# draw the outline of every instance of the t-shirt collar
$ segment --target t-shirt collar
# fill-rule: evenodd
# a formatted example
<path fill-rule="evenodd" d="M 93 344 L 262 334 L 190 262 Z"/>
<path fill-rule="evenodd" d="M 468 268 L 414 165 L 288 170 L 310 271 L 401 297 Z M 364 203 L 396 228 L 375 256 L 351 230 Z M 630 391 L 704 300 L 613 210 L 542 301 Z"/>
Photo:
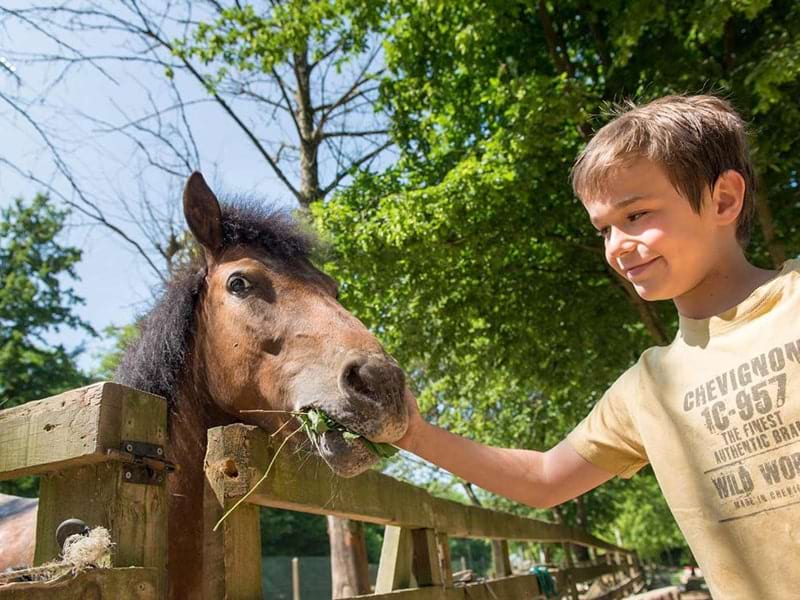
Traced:
<path fill-rule="evenodd" d="M 684 338 L 688 342 L 702 338 L 708 338 L 733 329 L 758 317 L 770 303 L 768 301 L 778 295 L 782 288 L 781 279 L 791 270 L 800 267 L 800 259 L 786 260 L 780 270 L 775 276 L 755 289 L 750 295 L 737 305 L 717 315 L 702 319 L 693 319 L 679 314 L 679 336 Z"/>

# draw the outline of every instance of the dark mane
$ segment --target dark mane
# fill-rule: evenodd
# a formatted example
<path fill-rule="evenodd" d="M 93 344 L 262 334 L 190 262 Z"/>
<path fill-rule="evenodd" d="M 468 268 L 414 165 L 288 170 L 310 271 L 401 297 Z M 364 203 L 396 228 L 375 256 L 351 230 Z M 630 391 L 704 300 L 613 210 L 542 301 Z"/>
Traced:
<path fill-rule="evenodd" d="M 195 309 L 202 290 L 205 273 L 205 259 L 199 252 L 197 258 L 170 279 L 165 285 L 152 309 L 139 320 L 140 335 L 127 349 L 114 376 L 116 382 L 164 397 L 172 404 L 185 373 L 195 331 Z M 310 234 L 303 232 L 287 212 L 252 200 L 238 199 L 221 205 L 223 237 L 223 249 L 239 246 L 249 246 L 262 252 L 289 268 L 298 261 L 308 259 L 316 242 Z"/>

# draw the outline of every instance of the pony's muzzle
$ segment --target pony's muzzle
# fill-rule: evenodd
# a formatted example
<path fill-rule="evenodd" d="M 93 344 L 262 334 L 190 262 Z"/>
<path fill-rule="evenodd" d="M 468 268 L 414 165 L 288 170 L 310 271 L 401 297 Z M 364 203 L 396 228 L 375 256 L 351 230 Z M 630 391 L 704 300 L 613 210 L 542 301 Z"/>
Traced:
<path fill-rule="evenodd" d="M 406 428 L 407 415 L 403 397 L 405 386 L 405 375 L 393 359 L 385 355 L 367 355 L 351 356 L 343 363 L 339 377 L 339 388 L 351 405 L 349 412 L 371 416 L 372 427 L 362 425 L 362 429 L 372 429 L 367 437 L 375 442 L 392 442 L 399 438 Z"/>

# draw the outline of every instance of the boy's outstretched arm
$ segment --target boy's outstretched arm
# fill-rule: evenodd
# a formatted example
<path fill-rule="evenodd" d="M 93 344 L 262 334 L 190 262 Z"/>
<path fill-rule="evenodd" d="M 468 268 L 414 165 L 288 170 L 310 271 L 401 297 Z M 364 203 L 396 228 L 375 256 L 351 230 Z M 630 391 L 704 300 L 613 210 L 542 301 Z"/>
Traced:
<path fill-rule="evenodd" d="M 456 435 L 428 423 L 420 415 L 416 400 L 407 389 L 406 394 L 409 413 L 409 427 L 407 433 L 395 444 L 484 489 L 528 505 L 543 508 L 554 506 L 588 491 L 612 478 L 613 474 L 593 465 L 584 459 L 565 441 L 545 452 L 527 450 L 498 448 L 484 445 Z"/>

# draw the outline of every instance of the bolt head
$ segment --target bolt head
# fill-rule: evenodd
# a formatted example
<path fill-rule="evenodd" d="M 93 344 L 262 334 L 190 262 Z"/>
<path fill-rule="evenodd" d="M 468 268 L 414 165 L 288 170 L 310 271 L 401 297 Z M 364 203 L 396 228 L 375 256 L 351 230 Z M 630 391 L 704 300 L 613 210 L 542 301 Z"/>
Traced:
<path fill-rule="evenodd" d="M 130 471 L 126 471 L 124 475 L 126 480 L 127 478 L 129 481 L 132 477 L 132 472 Z"/>
<path fill-rule="evenodd" d="M 59 525 L 56 531 L 56 538 L 58 547 L 63 549 L 64 544 L 67 538 L 74 534 L 86 535 L 89 531 L 89 527 L 81 520 L 72 518 L 64 521 Z"/>

